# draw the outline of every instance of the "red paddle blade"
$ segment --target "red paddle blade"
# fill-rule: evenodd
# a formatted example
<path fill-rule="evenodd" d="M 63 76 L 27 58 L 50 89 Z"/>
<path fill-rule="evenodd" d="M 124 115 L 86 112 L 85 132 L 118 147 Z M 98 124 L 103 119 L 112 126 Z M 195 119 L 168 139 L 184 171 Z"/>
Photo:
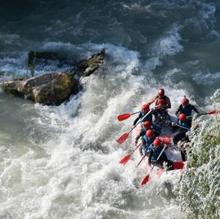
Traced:
<path fill-rule="evenodd" d="M 165 170 L 162 168 L 161 168 L 157 171 L 156 175 L 159 177 L 163 174 Z"/>
<path fill-rule="evenodd" d="M 220 113 L 220 110 L 214 110 L 207 113 L 210 115 Z"/>
<path fill-rule="evenodd" d="M 181 169 L 185 168 L 184 167 L 184 162 L 182 161 L 175 161 L 177 162 L 173 162 L 172 167 L 174 170 Z"/>
<path fill-rule="evenodd" d="M 119 144 L 121 144 L 125 142 L 129 135 L 129 133 L 127 132 L 125 133 L 116 140 Z"/>
<path fill-rule="evenodd" d="M 149 174 L 147 175 L 142 179 L 141 184 L 142 186 L 146 184 L 150 181 L 150 177 Z"/>
<path fill-rule="evenodd" d="M 119 163 L 124 165 L 130 160 L 131 156 L 131 154 L 127 155 L 120 160 Z"/>
<path fill-rule="evenodd" d="M 117 119 L 119 120 L 117 121 L 122 121 L 127 119 L 132 115 L 129 113 L 124 114 L 118 115 Z"/>

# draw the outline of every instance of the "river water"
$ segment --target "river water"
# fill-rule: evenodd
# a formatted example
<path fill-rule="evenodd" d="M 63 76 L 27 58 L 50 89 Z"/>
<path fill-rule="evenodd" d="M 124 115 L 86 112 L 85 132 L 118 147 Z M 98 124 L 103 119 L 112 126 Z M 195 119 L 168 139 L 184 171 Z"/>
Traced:
<path fill-rule="evenodd" d="M 159 87 L 163 87 L 173 103 L 171 112 L 175 112 L 182 96 L 186 95 L 202 112 L 215 106 L 211 98 L 220 86 L 220 64 L 219 60 L 220 38 L 220 2 L 212 0 L 208 1 L 184 0 L 126 0 L 112 1 L 97 0 L 91 1 L 47 0 L 9 0 L 3 2 L 0 9 L 0 81 L 30 74 L 27 68 L 27 52 L 33 50 L 56 51 L 76 60 L 88 57 L 105 47 L 107 58 L 103 68 L 95 74 L 82 80 L 83 90 L 68 102 L 57 107 L 36 104 L 7 95 L 0 90 L 0 218 L 33 219 L 48 218 L 101 219 L 123 219 L 132 218 L 177 219 L 186 217 L 186 213 L 181 211 L 180 204 L 160 181 L 140 189 L 139 183 L 143 175 L 143 170 L 136 168 L 137 157 L 123 168 L 117 162 L 132 146 L 129 141 L 122 146 L 117 144 L 115 139 L 132 126 L 132 118 L 120 124 L 116 119 L 117 115 L 126 112 L 134 112 L 140 109 L 142 103 L 153 97 Z M 53 62 L 37 66 L 36 73 L 64 70 L 69 66 L 60 66 Z M 178 177 L 172 177 L 172 184 L 178 186 Z"/>

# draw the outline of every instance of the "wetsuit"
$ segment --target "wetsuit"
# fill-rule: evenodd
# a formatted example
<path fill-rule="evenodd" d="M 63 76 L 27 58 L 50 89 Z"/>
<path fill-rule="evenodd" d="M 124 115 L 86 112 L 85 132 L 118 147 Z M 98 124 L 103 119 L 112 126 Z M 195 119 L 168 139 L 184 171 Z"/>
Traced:
<path fill-rule="evenodd" d="M 152 164 L 158 166 L 163 167 L 163 163 L 165 162 L 168 167 L 168 169 L 171 169 L 172 167 L 173 162 L 168 159 L 164 151 L 163 152 L 159 159 L 158 158 L 158 157 L 163 149 L 164 147 L 164 145 L 163 144 L 158 147 L 151 146 L 150 149 L 149 162 L 150 166 Z"/>
<path fill-rule="evenodd" d="M 190 104 L 189 104 L 185 106 L 184 106 L 181 104 L 178 108 L 175 114 L 177 115 L 181 113 L 185 114 L 187 118 L 187 122 L 189 127 L 190 128 L 192 124 L 192 111 L 197 112 L 195 113 L 199 113 L 199 112 L 196 108 L 196 107 Z"/>
<path fill-rule="evenodd" d="M 156 123 L 160 126 L 164 124 L 164 122 L 170 122 L 170 117 L 167 111 L 168 108 L 171 108 L 171 104 L 170 99 L 166 96 L 164 95 L 163 97 L 159 97 L 159 95 L 155 100 L 155 104 L 156 108 L 155 109 L 153 113 L 155 117 Z M 160 105 L 160 101 L 163 100 L 164 100 L 164 105 L 158 108 L 156 107 L 159 106 Z"/>
<path fill-rule="evenodd" d="M 152 144 L 155 138 L 155 137 L 150 138 L 145 135 L 144 135 L 142 139 L 142 147 L 140 149 L 141 156 L 143 153 L 143 151 L 145 155 L 147 153 L 150 152 L 150 147 Z"/>
<path fill-rule="evenodd" d="M 141 120 L 149 111 L 146 113 L 145 113 L 141 111 L 136 119 L 134 120 L 133 125 L 135 126 L 139 120 Z M 152 113 L 150 112 L 142 122 L 146 121 L 150 121 L 152 124 Z"/>
<path fill-rule="evenodd" d="M 188 130 L 186 130 L 189 129 L 190 129 L 189 124 L 186 120 L 186 122 L 181 122 L 183 121 L 178 120 L 177 124 L 183 127 L 187 128 L 187 129 L 185 129 L 177 126 L 177 132 L 178 130 L 177 134 L 174 135 L 173 140 L 174 144 L 175 144 L 179 143 L 177 142 L 184 139 L 185 137 L 187 141 L 188 140 L 188 136 L 187 138 L 186 133 Z"/>

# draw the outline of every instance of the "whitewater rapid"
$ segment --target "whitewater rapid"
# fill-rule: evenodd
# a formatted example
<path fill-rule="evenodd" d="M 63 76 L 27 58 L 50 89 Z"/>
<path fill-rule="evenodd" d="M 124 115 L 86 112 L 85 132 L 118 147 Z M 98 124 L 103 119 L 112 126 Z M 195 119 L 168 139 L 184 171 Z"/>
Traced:
<path fill-rule="evenodd" d="M 177 205 L 160 183 L 150 185 L 145 188 L 140 188 L 139 183 L 144 174 L 143 170 L 136 168 L 137 158 L 125 167 L 119 166 L 118 161 L 128 150 L 133 148 L 129 141 L 124 145 L 118 145 L 115 139 L 131 127 L 132 119 L 121 124 L 116 120 L 117 114 L 139 110 L 142 103 L 148 101 L 156 92 L 159 85 L 153 80 L 145 80 L 145 76 L 139 76 L 134 74 L 142 66 L 139 60 L 137 52 L 131 51 L 121 47 L 108 44 L 106 45 L 91 45 L 97 50 L 104 46 L 107 50 L 108 58 L 103 69 L 95 75 L 82 80 L 84 88 L 82 92 L 73 98 L 69 102 L 58 107 L 41 106 L 37 104 L 33 105 L 23 100 L 8 97 L 1 93 L 4 101 L 5 111 L 9 111 L 7 116 L 11 120 L 7 122 L 10 126 L 1 141 L 1 186 L 0 190 L 1 198 L 1 205 L 0 214 L 1 218 L 81 218 L 85 219 L 98 218 L 169 218 L 182 215 Z M 167 95 L 171 97 L 173 104 L 177 104 L 179 97 L 185 94 L 184 90 L 177 91 L 173 88 L 165 86 Z M 1 118 L 6 117 L 1 114 Z"/>

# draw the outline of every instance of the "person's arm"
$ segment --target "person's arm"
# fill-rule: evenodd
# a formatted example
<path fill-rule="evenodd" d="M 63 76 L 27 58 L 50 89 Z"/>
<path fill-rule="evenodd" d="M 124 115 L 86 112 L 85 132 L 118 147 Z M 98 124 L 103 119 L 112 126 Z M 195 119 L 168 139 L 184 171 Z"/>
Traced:
<path fill-rule="evenodd" d="M 135 143 L 136 145 L 140 137 L 144 135 L 145 133 L 143 129 L 142 129 L 140 133 L 136 138 L 135 141 Z"/>
<path fill-rule="evenodd" d="M 158 97 L 159 96 L 156 96 L 152 98 L 148 103 L 150 105 L 155 102 Z"/>
<path fill-rule="evenodd" d="M 151 148 L 150 153 L 148 159 L 148 163 L 150 167 L 151 165 L 151 159 L 153 154 L 153 150 Z"/>
<path fill-rule="evenodd" d="M 181 105 L 180 105 L 175 113 L 176 115 L 177 117 L 181 109 Z"/>
<path fill-rule="evenodd" d="M 135 126 L 138 121 L 142 116 L 142 114 L 140 112 L 138 116 L 135 120 L 134 119 L 133 126 Z"/>
<path fill-rule="evenodd" d="M 167 102 L 167 108 L 171 108 L 171 103 L 169 98 L 167 97 L 166 96 Z"/>
<path fill-rule="evenodd" d="M 196 107 L 192 105 L 192 109 L 198 114 L 199 114 L 199 112 Z"/>

